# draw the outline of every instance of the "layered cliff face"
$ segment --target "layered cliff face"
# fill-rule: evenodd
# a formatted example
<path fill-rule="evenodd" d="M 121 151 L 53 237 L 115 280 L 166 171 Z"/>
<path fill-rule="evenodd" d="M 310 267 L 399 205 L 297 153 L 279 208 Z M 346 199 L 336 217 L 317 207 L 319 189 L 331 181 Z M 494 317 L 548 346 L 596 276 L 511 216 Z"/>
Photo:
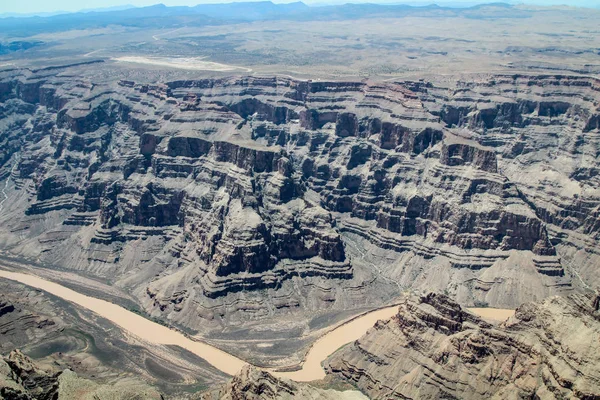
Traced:
<path fill-rule="evenodd" d="M 476 82 L 314 82 L 280 78 L 240 77 L 145 84 L 128 80 L 95 82 L 68 69 L 2 72 L 1 171 L 8 200 L 3 203 L 1 244 L 15 254 L 33 256 L 44 262 L 93 274 L 129 288 L 149 311 L 195 329 L 241 312 L 259 318 L 289 311 L 345 310 L 386 301 L 403 288 L 443 289 L 462 302 L 509 306 L 570 290 L 596 278 L 593 267 L 598 259 L 598 165 L 597 82 L 590 78 L 541 76 L 495 76 Z"/>
<path fill-rule="evenodd" d="M 430 294 L 421 298 L 408 300 L 400 306 L 398 315 L 387 321 L 380 321 L 362 338 L 334 354 L 326 363 L 327 371 L 354 383 L 371 398 L 471 399 L 488 398 L 502 399 L 539 398 L 547 399 L 570 398 L 592 399 L 600 396 L 599 366 L 600 322 L 596 297 L 576 294 L 565 297 L 551 297 L 539 303 L 527 303 L 518 308 L 515 315 L 502 324 L 494 326 L 474 316 L 444 295 Z"/>
<path fill-rule="evenodd" d="M 47 315 L 51 309 L 45 300 L 44 296 L 29 292 L 20 292 L 15 295 L 26 297 L 30 307 L 24 307 L 15 301 L 14 295 L 0 294 L 0 333 L 2 340 L 0 344 L 0 353 L 7 353 L 16 348 L 21 348 L 26 345 L 31 344 L 57 333 L 66 327 L 64 323 L 59 317 L 52 318 Z M 11 289 L 11 287 L 3 286 L 2 289 Z M 37 312 L 31 310 L 36 308 Z"/>

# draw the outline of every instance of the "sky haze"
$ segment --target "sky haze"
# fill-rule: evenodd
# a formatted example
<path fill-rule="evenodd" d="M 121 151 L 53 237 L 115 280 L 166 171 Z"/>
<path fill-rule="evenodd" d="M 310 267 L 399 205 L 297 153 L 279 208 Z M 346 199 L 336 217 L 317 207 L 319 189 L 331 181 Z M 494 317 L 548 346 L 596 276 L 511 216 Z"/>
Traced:
<path fill-rule="evenodd" d="M 126 5 L 141 7 L 160 3 L 170 6 L 192 6 L 204 3 L 220 3 L 220 1 L 210 0 L 206 1 L 198 0 L 88 0 L 83 3 L 77 0 L 57 0 L 53 1 L 41 0 L 28 0 L 24 1 L 14 0 L 5 0 L 0 3 L 0 14 L 18 13 L 23 14 L 66 12 L 73 12 L 92 9 L 115 7 Z M 304 0 L 305 4 L 316 5 L 371 2 L 372 3 L 383 3 L 425 5 L 435 3 L 441 5 L 461 6 L 502 1 L 516 4 L 521 3 L 540 5 L 564 5 L 588 7 L 600 7 L 600 1 L 590 0 L 578 0 L 574 1 L 560 0 L 525 0 L 521 1 L 503 0 L 483 0 L 479 1 L 467 0 L 420 0 L 394 1 L 384 0 L 380 1 L 372 0 Z M 292 1 L 275 1 L 275 3 L 287 3 Z"/>

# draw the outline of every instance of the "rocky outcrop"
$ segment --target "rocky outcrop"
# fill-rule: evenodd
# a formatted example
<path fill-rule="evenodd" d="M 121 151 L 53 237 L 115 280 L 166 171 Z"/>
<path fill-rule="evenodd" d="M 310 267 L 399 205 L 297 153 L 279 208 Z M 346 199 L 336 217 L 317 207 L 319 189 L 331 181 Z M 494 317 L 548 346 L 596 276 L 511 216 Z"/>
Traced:
<path fill-rule="evenodd" d="M 443 143 L 440 158 L 440 162 L 445 165 L 453 166 L 469 164 L 474 166 L 479 169 L 493 173 L 497 173 L 497 166 L 496 155 L 492 149 L 483 149 L 478 146 L 461 143 L 452 143 L 450 140 Z"/>
<path fill-rule="evenodd" d="M 18 350 L 14 350 L 7 356 L 0 360 L 0 396 L 6 400 L 65 400 L 102 399 L 153 399 L 160 400 L 165 398 L 157 390 L 147 385 L 139 383 L 120 383 L 116 385 L 102 385 L 89 380 L 78 377 L 76 373 L 68 369 L 60 372 L 49 372 L 42 369 L 31 359 Z"/>
<path fill-rule="evenodd" d="M 242 371 L 219 389 L 211 392 L 206 393 L 201 396 L 201 400 L 223 400 L 246 399 L 250 400 L 289 399 L 341 400 L 358 400 L 367 399 L 359 391 L 339 391 L 331 389 L 327 390 L 311 386 L 307 384 L 297 383 L 286 379 L 276 378 L 268 372 L 260 370 L 254 367 L 245 367 Z"/>
<path fill-rule="evenodd" d="M 330 357 L 325 366 L 328 372 L 355 384 L 372 399 L 409 398 L 456 398 L 467 399 L 490 398 L 597 398 L 600 394 L 598 363 L 600 328 L 600 322 L 593 297 L 585 295 L 573 295 L 566 297 L 551 297 L 539 303 L 527 303 L 518 308 L 515 315 L 499 325 L 493 325 L 468 312 L 444 295 L 429 294 L 420 298 L 407 299 L 400 307 L 398 314 L 390 320 L 380 321 L 363 337 Z"/>
<path fill-rule="evenodd" d="M 0 360 L 0 394 L 4 400 L 26 400 L 30 399 L 49 400 L 59 399 L 59 389 L 58 378 L 61 373 L 53 374 L 49 373 L 37 367 L 30 358 L 26 356 L 18 350 L 14 350 L 6 357 Z"/>

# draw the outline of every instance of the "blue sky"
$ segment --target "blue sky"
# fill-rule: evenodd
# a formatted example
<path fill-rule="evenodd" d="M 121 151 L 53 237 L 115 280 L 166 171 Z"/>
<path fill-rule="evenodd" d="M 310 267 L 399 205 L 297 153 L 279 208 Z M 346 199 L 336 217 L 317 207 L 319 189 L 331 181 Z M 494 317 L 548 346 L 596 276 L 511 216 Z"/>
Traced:
<path fill-rule="evenodd" d="M 175 5 L 195 5 L 201 3 L 215 3 L 221 1 L 215 0 L 100 0 L 0 0 L 0 13 L 34 13 L 64 11 L 78 11 L 82 9 L 98 8 L 120 6 L 126 4 L 130 4 L 136 6 L 144 6 L 162 3 L 170 6 Z M 563 4 L 583 6 L 600 6 L 600 0 L 521 0 L 520 2 L 549 5 L 554 4 Z M 468 5 L 472 4 L 478 0 L 394 0 L 393 3 L 416 4 L 425 4 L 436 3 L 440 5 L 450 3 L 453 5 L 461 4 Z M 393 2 L 390 0 L 305 0 L 304 2 L 308 4 L 358 2 L 386 3 Z M 290 2 L 289 1 L 274 0 L 274 2 Z M 491 1 L 482 0 L 480 3 L 490 2 Z"/>

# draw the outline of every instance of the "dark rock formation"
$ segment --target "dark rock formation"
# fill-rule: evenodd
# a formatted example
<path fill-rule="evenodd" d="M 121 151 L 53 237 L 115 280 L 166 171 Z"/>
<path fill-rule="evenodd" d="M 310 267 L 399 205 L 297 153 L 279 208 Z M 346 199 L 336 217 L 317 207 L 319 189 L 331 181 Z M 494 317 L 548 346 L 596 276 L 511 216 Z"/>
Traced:
<path fill-rule="evenodd" d="M 440 158 L 440 162 L 445 165 L 452 166 L 456 166 L 469 164 L 479 169 L 490 172 L 495 173 L 497 172 L 497 165 L 496 156 L 492 149 L 483 149 L 478 146 L 460 143 L 449 143 L 445 142 L 442 146 Z"/>
<path fill-rule="evenodd" d="M 47 311 L 48 307 L 43 296 L 26 291 L 19 291 L 15 293 L 0 293 L 0 353 L 7 353 L 15 349 L 31 344 L 37 340 L 57 332 L 64 329 L 64 323 L 58 318 L 51 318 L 42 311 Z M 25 307 L 15 299 L 20 296 L 24 296 L 27 300 L 30 306 Z M 4 286 L 3 290 L 11 287 Z"/>

